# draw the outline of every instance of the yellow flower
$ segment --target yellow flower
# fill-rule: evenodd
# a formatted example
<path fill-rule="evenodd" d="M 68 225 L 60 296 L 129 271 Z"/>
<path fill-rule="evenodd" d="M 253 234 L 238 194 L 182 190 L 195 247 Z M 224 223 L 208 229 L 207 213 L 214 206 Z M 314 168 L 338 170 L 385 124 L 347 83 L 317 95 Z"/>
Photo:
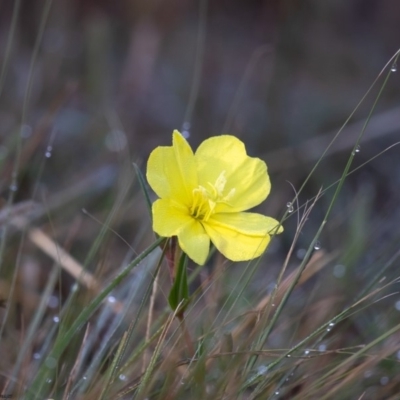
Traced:
<path fill-rule="evenodd" d="M 249 157 L 242 142 L 234 136 L 226 135 L 212 137 L 204 141 L 194 153 L 184 137 L 176 129 L 173 133 L 173 145 L 169 147 L 158 147 L 150 155 L 147 167 L 147 178 L 150 185 L 160 199 L 156 200 L 152 206 L 153 228 L 156 233 L 164 237 L 177 236 L 180 248 L 194 261 L 200 265 L 204 264 L 209 253 L 210 240 L 225 257 L 234 261 L 244 261 L 258 257 L 264 252 L 270 240 L 270 234 L 281 233 L 283 229 L 275 219 L 255 213 L 243 212 L 261 203 L 269 195 L 270 185 L 266 164 L 260 159 Z"/>

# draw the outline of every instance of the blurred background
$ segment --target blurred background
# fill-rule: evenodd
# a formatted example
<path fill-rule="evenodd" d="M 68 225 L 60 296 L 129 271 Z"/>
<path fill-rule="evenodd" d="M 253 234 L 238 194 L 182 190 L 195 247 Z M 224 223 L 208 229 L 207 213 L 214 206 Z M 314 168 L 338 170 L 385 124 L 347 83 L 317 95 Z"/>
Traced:
<path fill-rule="evenodd" d="M 240 137 L 246 144 L 249 154 L 267 160 L 274 190 L 261 210 L 278 218 L 315 163 L 398 48 L 399 42 L 400 6 L 397 1 L 302 1 L 212 1 L 125 1 L 44 1 L 1 1 L 0 6 L 0 131 L 1 187 L 5 204 L 10 189 L 15 192 L 15 202 L 33 200 L 53 210 L 54 223 L 68 229 L 62 222 L 83 219 L 81 208 L 107 213 L 115 200 L 115 193 L 135 178 L 131 162 L 137 162 L 144 172 L 148 153 L 157 145 L 170 145 L 172 129 L 181 129 L 194 148 L 207 137 L 227 132 Z M 374 230 L 393 231 L 398 212 L 400 173 L 398 151 L 395 146 L 351 176 L 341 195 L 335 216 L 338 226 L 351 224 L 347 217 L 357 210 L 371 214 L 377 219 Z M 353 163 L 356 168 L 398 140 L 400 77 L 393 71 L 382 94 Z M 300 196 L 301 204 L 339 178 L 365 120 L 383 83 L 383 76 L 348 123 Z M 136 236 L 135 222 L 142 227 L 144 205 L 140 195 L 121 212 L 119 230 L 129 242 Z M 324 196 L 318 204 L 315 220 L 307 224 L 312 234 L 329 202 L 330 196 Z M 283 238 L 285 252 L 292 239 L 297 220 L 291 218 Z M 336 248 L 343 237 L 332 234 L 323 243 Z M 301 237 L 305 247 L 311 238 L 306 234 Z M 93 231 L 100 225 L 92 223 Z"/>
<path fill-rule="evenodd" d="M 10 186 L 17 187 L 15 201 L 28 200 L 43 202 L 43 197 L 57 197 L 72 208 L 70 217 L 86 204 L 82 197 L 89 196 L 96 205 L 103 204 L 99 197 L 126 180 L 120 169 L 125 166 L 127 176 L 134 173 L 130 162 L 135 161 L 144 169 L 149 152 L 158 145 L 170 145 L 172 129 L 181 129 L 194 148 L 207 137 L 224 133 L 236 135 L 245 141 L 249 154 L 263 158 L 269 166 L 273 187 L 265 212 L 279 216 L 294 194 L 292 186 L 298 189 L 330 142 L 399 47 L 400 4 L 395 0 L 331 1 L 233 1 L 109 1 L 105 0 L 5 1 L 0 2 L 0 126 L 2 174 L 1 181 L 4 199 Z M 397 212 L 400 172 L 398 151 L 395 147 L 351 176 L 342 198 L 341 207 L 348 207 L 358 190 L 368 193 L 367 200 L 378 214 L 390 209 L 390 221 Z M 395 142 L 400 128 L 399 106 L 400 74 L 392 73 L 375 110 L 352 166 L 357 167 Z M 383 75 L 334 144 L 300 197 L 301 204 L 339 178 L 367 116 L 383 83 Z M 20 157 L 16 157 L 18 134 L 22 137 Z M 18 170 L 17 185 L 11 179 L 13 168 Z M 343 208 L 341 216 L 344 220 L 347 213 Z M 324 198 L 319 204 L 326 209 Z"/>
<path fill-rule="evenodd" d="M 180 129 L 194 148 L 205 138 L 223 133 L 235 134 L 244 141 L 250 155 L 263 158 L 268 164 L 272 182 L 271 196 L 258 210 L 279 219 L 294 195 L 330 142 L 387 64 L 385 71 L 337 139 L 299 197 L 300 206 L 336 181 L 341 175 L 386 76 L 390 76 L 355 155 L 352 168 L 360 166 L 399 140 L 400 120 L 400 73 L 390 60 L 400 46 L 400 4 L 397 0 L 253 1 L 223 0 L 208 1 L 56 0 L 2 0 L 0 5 L 0 123 L 1 200 L 5 208 L 11 192 L 13 204 L 21 205 L 15 212 L 26 216 L 82 262 L 105 220 L 116 233 L 109 233 L 99 256 L 89 260 L 88 267 L 110 277 L 132 255 L 126 242 L 138 251 L 146 247 L 152 239 L 146 207 L 131 163 L 136 161 L 144 173 L 148 155 L 155 146 L 171 144 L 172 129 Z M 340 251 L 320 287 L 324 296 L 330 291 L 345 293 L 392 256 L 399 239 L 400 164 L 399 149 L 395 146 L 353 173 L 346 182 L 321 239 L 321 246 L 326 252 Z M 27 287 L 38 294 L 53 263 L 34 243 L 24 242 L 22 254 L 17 229 L 10 228 L 2 262 L 3 276 L 11 276 L 16 264 L 20 270 L 19 287 L 26 297 Z M 329 204 L 333 191 L 329 189 L 319 201 L 296 246 L 293 263 L 301 260 Z M 292 241 L 297 224 L 297 212 L 285 223 L 285 233 L 270 246 L 271 259 L 282 262 Z M 257 290 L 270 285 L 277 270 L 272 269 L 253 285 Z M 75 281 L 65 272 L 61 293 Z M 396 314 L 400 309 L 400 302 L 391 298 L 387 302 Z M 300 294 L 296 301 L 299 306 L 306 300 Z M 1 289 L 7 294 L 6 278 Z"/>

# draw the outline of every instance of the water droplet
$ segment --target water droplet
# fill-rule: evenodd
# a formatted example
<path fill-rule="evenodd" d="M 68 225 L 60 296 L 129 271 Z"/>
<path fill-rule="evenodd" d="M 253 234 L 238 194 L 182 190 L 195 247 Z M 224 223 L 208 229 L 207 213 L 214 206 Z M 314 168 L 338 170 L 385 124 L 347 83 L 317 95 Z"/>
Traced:
<path fill-rule="evenodd" d="M 314 250 L 320 250 L 321 248 L 321 243 L 318 241 L 316 241 L 314 245 Z"/>
<path fill-rule="evenodd" d="M 270 305 L 273 307 L 275 307 L 275 304 L 273 303 Z"/>
<path fill-rule="evenodd" d="M 294 210 L 293 204 L 290 202 L 289 201 L 286 205 L 287 208 L 289 213 L 292 213 Z"/>
<path fill-rule="evenodd" d="M 60 321 L 59 317 L 58 316 L 54 316 L 53 318 L 53 322 L 55 323 L 59 323 Z"/>
<path fill-rule="evenodd" d="M 279 395 L 280 392 L 279 391 L 275 391 L 275 395 Z"/>
<path fill-rule="evenodd" d="M 59 304 L 59 300 L 57 296 L 53 295 L 51 295 L 48 300 L 48 307 L 52 309 L 53 309 L 57 308 Z"/>
<path fill-rule="evenodd" d="M 387 376 L 383 376 L 380 380 L 380 384 L 383 386 L 387 385 L 389 382 L 389 378 Z"/>
<path fill-rule="evenodd" d="M 119 377 L 120 380 L 122 381 L 126 381 L 127 379 L 127 378 L 124 374 L 120 374 Z"/>
<path fill-rule="evenodd" d="M 340 278 L 344 277 L 344 276 L 346 272 L 346 267 L 344 265 L 338 264 L 339 265 L 335 265 L 335 267 L 333 269 L 333 274 L 336 278 Z"/>
<path fill-rule="evenodd" d="M 116 298 L 113 296 L 109 296 L 107 300 L 109 303 L 115 303 L 116 302 Z"/>
<path fill-rule="evenodd" d="M 70 291 L 73 292 L 77 292 L 79 288 L 79 285 L 76 283 L 72 285 Z"/>
<path fill-rule="evenodd" d="M 267 286 L 267 293 L 269 293 L 269 294 L 273 292 L 275 289 L 276 291 L 277 286 L 275 282 L 270 282 Z"/>
<path fill-rule="evenodd" d="M 83 380 L 87 380 L 87 376 L 83 376 L 82 378 Z"/>
<path fill-rule="evenodd" d="M 307 252 L 307 250 L 303 248 L 301 248 L 297 250 L 296 255 L 298 259 L 303 260 Z"/>
<path fill-rule="evenodd" d="M 328 326 L 332 327 L 336 324 L 332 322 L 328 324 L 330 325 Z"/>
<path fill-rule="evenodd" d="M 35 353 L 34 352 L 33 357 L 35 360 L 39 360 L 41 357 L 40 353 Z"/>
<path fill-rule="evenodd" d="M 268 371 L 268 367 L 264 365 L 262 365 L 258 367 L 257 370 L 257 374 L 259 375 L 263 375 Z"/>
<path fill-rule="evenodd" d="M 16 192 L 18 190 L 18 186 L 16 184 L 12 184 L 13 185 L 10 185 L 9 189 L 11 190 L 9 191 Z"/>
<path fill-rule="evenodd" d="M 304 353 L 305 355 L 309 355 L 310 353 L 310 351 L 309 350 L 305 350 Z"/>
<path fill-rule="evenodd" d="M 373 372 L 374 371 L 368 370 L 364 372 L 364 376 L 365 378 L 369 378 L 373 376 Z"/>
<path fill-rule="evenodd" d="M 396 72 L 397 70 L 397 63 L 394 63 L 391 68 L 391 72 Z"/>
<path fill-rule="evenodd" d="M 318 348 L 318 351 L 323 352 L 325 352 L 327 348 L 326 344 L 320 344 Z"/>
<path fill-rule="evenodd" d="M 360 152 L 360 147 L 358 144 L 357 147 L 353 150 L 352 155 L 356 155 L 355 154 Z"/>
<path fill-rule="evenodd" d="M 46 150 L 45 155 L 46 158 L 50 158 L 52 155 L 52 146 L 47 146 Z"/>
<path fill-rule="evenodd" d="M 285 356 L 288 358 L 290 358 L 292 356 L 289 354 Z"/>
<path fill-rule="evenodd" d="M 398 312 L 399 310 L 400 312 L 400 300 L 398 300 L 397 302 L 396 300 L 395 307 Z"/>
<path fill-rule="evenodd" d="M 191 126 L 190 122 L 184 122 L 182 126 L 182 136 L 187 139 L 188 138 L 190 137 L 190 131 L 189 131 Z"/>
<path fill-rule="evenodd" d="M 46 379 L 46 383 L 50 384 L 51 382 L 52 384 L 52 379 L 48 378 Z"/>
<path fill-rule="evenodd" d="M 399 359 L 400 361 L 400 349 L 396 354 L 397 359 Z"/>
<path fill-rule="evenodd" d="M 329 332 L 331 331 L 331 328 L 327 328 L 326 331 Z"/>

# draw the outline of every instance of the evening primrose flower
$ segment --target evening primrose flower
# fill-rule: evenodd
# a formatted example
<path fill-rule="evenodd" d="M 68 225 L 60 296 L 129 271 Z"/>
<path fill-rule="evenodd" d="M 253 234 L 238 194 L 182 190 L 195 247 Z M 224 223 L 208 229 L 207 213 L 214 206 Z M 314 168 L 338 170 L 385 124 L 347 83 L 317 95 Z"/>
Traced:
<path fill-rule="evenodd" d="M 165 237 L 177 236 L 180 248 L 195 262 L 200 265 L 204 264 L 209 253 L 210 241 L 227 258 L 233 261 L 241 261 L 250 260 L 259 256 L 264 252 L 270 240 L 270 235 L 282 232 L 282 228 L 277 220 L 257 213 L 243 212 L 258 205 L 268 196 L 271 186 L 265 162 L 258 158 L 249 157 L 242 142 L 234 136 L 224 135 L 208 138 L 198 148 L 194 154 L 185 138 L 176 129 L 173 133 L 173 146 L 157 147 L 150 155 L 147 167 L 147 178 L 150 185 L 159 198 L 152 204 L 153 230 L 159 235 Z"/>

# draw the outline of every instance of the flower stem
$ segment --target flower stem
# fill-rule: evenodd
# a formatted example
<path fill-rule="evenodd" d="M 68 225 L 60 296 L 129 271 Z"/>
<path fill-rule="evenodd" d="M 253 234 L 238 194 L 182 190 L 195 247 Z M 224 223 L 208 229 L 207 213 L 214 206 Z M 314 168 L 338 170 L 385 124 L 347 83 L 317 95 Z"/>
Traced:
<path fill-rule="evenodd" d="M 185 320 L 183 313 L 180 316 L 178 313 L 177 318 L 179 319 L 180 323 L 180 328 L 181 326 L 183 336 L 186 343 L 188 353 L 189 357 L 194 357 L 195 353 L 195 349 L 193 343 L 189 330 L 188 330 L 186 325 Z"/>

